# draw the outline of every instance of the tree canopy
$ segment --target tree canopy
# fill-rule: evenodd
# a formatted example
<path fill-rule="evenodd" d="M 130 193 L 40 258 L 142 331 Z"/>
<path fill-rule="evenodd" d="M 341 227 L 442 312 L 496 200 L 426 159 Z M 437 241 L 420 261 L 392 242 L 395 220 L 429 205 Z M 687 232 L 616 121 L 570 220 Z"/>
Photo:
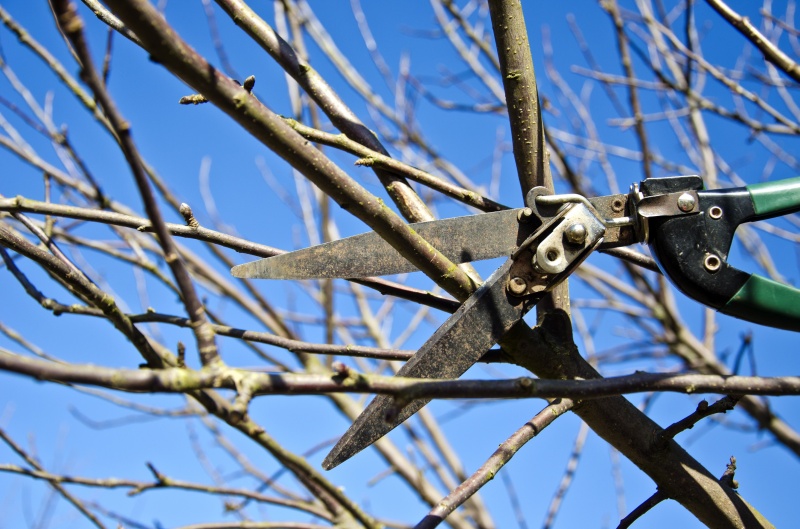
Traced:
<path fill-rule="evenodd" d="M 428 3 L 205 0 L 194 2 L 54 0 L 0 4 L 0 374 L 4 407 L 0 416 L 0 499 L 14 526 L 242 528 L 405 527 L 653 526 L 768 527 L 794 522 L 793 483 L 799 453 L 797 334 L 730 318 L 683 295 L 660 272 L 646 244 L 594 254 L 459 380 L 423 381 L 392 376 L 502 261 L 456 266 L 406 224 L 521 207 L 529 188 L 593 197 L 621 193 L 646 178 L 699 174 L 706 189 L 726 189 L 795 177 L 800 128 L 798 38 L 792 1 L 730 6 L 719 0 L 672 2 L 644 0 L 541 4 L 504 0 L 432 0 Z M 422 271 L 380 278 L 286 281 L 232 278 L 231 266 L 372 230 Z M 798 219 L 794 214 L 739 227 L 729 261 L 738 267 L 789 285 L 798 280 Z M 320 465 L 327 452 L 377 392 L 400 402 L 429 397 L 434 402 L 372 447 L 328 473 Z"/>

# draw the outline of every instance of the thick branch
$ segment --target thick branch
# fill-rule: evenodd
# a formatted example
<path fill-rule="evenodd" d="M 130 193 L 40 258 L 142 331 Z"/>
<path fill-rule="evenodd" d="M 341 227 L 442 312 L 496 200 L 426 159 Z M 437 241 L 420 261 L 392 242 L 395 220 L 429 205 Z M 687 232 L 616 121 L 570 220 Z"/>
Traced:
<path fill-rule="evenodd" d="M 489 5 L 494 35 L 499 57 L 511 130 L 514 156 L 523 199 L 532 187 L 543 186 L 553 193 L 554 189 L 539 102 L 539 97 L 534 69 L 521 1 L 517 0 L 490 0 Z M 568 281 L 564 281 L 540 301 L 536 308 L 539 313 L 558 307 L 569 314 L 569 294 Z"/>
<path fill-rule="evenodd" d="M 379 199 L 367 191 L 294 131 L 279 117 L 254 98 L 243 88 L 217 71 L 181 39 L 149 2 L 142 0 L 131 1 L 111 0 L 109 4 L 114 12 L 137 34 L 146 50 L 169 70 L 205 96 L 255 137 L 288 162 L 344 208 L 352 213 L 384 237 L 388 242 L 452 295 L 463 300 L 476 288 L 467 275 L 412 230 Z"/>
<path fill-rule="evenodd" d="M 285 41 L 260 17 L 242 0 L 216 0 L 218 5 L 258 44 L 297 82 L 325 113 L 334 125 L 348 137 L 365 146 L 385 155 L 389 154 L 375 136 L 317 72 L 297 55 L 290 45 Z M 432 215 L 425 204 L 402 177 L 377 167 L 376 174 L 404 215 L 411 222 L 433 220 Z"/>
<path fill-rule="evenodd" d="M 591 380 L 544 380 L 525 377 L 505 380 L 433 380 L 360 374 L 345 368 L 331 375 L 260 373 L 231 368 L 192 370 L 184 368 L 146 369 L 137 370 L 108 368 L 99 366 L 62 364 L 0 352 L 0 369 L 39 379 L 65 383 L 85 384 L 127 391 L 182 393 L 204 389 L 223 388 L 241 391 L 245 388 L 253 395 L 348 393 L 374 393 L 394 395 L 399 409 L 412 400 L 426 398 L 500 398 L 504 399 L 547 398 L 595 399 L 614 395 L 658 391 L 685 393 L 716 393 L 732 395 L 750 394 L 779 396 L 800 394 L 800 377 L 724 377 L 692 374 L 682 375 L 640 373 L 633 375 Z"/>
<path fill-rule="evenodd" d="M 651 477 L 667 496 L 677 501 L 705 524 L 712 527 L 771 527 L 770 523 L 738 494 L 720 484 L 714 475 L 705 468 L 674 441 L 669 441 L 665 449 L 657 449 L 653 440 L 659 438 L 663 429 L 623 397 L 609 397 L 581 402 L 574 411 L 597 433 Z M 503 339 L 503 348 L 510 356 L 509 360 L 545 378 L 576 379 L 596 379 L 601 376 L 582 357 L 573 343 L 564 340 L 560 333 L 552 334 L 539 326 L 535 330 L 518 324 Z M 547 318 L 566 320 L 566 316 L 553 312 Z M 557 327 L 551 323 L 550 328 Z"/>

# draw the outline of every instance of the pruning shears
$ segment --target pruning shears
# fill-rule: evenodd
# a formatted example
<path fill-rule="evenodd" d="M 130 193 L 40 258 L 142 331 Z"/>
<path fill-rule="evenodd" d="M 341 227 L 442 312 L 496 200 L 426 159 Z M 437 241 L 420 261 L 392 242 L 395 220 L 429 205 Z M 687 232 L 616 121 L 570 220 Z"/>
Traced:
<path fill-rule="evenodd" d="M 520 208 L 414 224 L 410 226 L 455 264 L 505 256 L 509 259 L 463 303 L 398 372 L 397 376 L 424 378 L 457 378 L 473 365 L 550 290 L 569 276 L 594 251 L 647 242 L 660 269 L 686 295 L 723 313 L 755 323 L 800 332 L 800 289 L 733 268 L 726 260 L 738 225 L 800 211 L 800 177 L 724 190 L 705 190 L 699 175 L 646 179 L 632 186 L 629 193 L 589 198 L 574 194 L 551 194 L 543 187 L 532 188 L 527 194 L 525 208 Z M 235 277 L 283 279 L 356 278 L 411 272 L 417 269 L 376 233 L 371 232 L 233 267 Z M 396 413 L 388 414 L 394 402 L 390 396 L 377 395 L 323 461 L 323 468 L 331 469 L 378 440 L 425 405 L 427 400 L 413 400 Z"/>

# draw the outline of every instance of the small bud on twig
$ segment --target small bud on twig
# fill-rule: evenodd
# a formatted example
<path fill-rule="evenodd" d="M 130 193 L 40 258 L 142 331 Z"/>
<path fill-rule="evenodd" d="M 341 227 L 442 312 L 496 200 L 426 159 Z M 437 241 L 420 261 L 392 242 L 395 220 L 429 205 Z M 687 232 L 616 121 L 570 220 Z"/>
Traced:
<path fill-rule="evenodd" d="M 179 211 L 184 218 L 188 226 L 192 228 L 196 229 L 200 227 L 199 223 L 194 216 L 191 207 L 185 203 L 180 204 Z"/>
<path fill-rule="evenodd" d="M 335 375 L 342 378 L 347 378 L 350 374 L 350 368 L 346 364 L 337 361 L 332 363 L 331 368 Z"/>
<path fill-rule="evenodd" d="M 361 166 L 370 167 L 374 165 L 375 161 L 375 159 L 371 157 L 365 157 L 357 160 L 354 163 L 355 166 Z"/>
<path fill-rule="evenodd" d="M 186 347 L 180 340 L 177 344 L 177 359 L 179 367 L 186 367 L 185 362 L 185 357 Z"/>
<path fill-rule="evenodd" d="M 256 76 L 253 75 L 249 76 L 244 80 L 243 87 L 248 93 L 251 92 L 255 84 L 255 77 Z"/>
<path fill-rule="evenodd" d="M 209 102 L 207 98 L 201 94 L 193 94 L 191 95 L 180 97 L 179 104 L 186 105 L 192 104 L 196 105 Z"/>

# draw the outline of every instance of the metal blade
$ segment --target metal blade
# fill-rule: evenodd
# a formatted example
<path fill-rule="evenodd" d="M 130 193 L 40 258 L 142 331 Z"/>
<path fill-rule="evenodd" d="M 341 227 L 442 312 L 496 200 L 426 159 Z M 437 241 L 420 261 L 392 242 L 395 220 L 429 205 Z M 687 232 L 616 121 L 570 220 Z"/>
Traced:
<path fill-rule="evenodd" d="M 474 364 L 516 323 L 533 304 L 529 300 L 526 304 L 507 294 L 506 287 L 510 269 L 513 261 L 509 259 L 447 320 L 399 371 L 397 376 L 425 378 L 457 378 Z M 372 444 L 427 404 L 429 399 L 412 401 L 397 414 L 391 422 L 386 422 L 386 416 L 393 402 L 393 397 L 378 394 L 356 420 L 327 456 L 322 465 L 326 469 L 333 468 Z"/>
<path fill-rule="evenodd" d="M 233 267 L 231 271 L 235 277 L 250 278 L 293 279 L 341 278 L 356 278 L 412 272 L 418 269 L 374 232 L 359 235 Z M 515 209 L 413 224 L 409 225 L 437 249 L 455 263 L 469 262 L 509 255 L 516 249 L 518 228 L 517 215 L 520 209 Z"/>

